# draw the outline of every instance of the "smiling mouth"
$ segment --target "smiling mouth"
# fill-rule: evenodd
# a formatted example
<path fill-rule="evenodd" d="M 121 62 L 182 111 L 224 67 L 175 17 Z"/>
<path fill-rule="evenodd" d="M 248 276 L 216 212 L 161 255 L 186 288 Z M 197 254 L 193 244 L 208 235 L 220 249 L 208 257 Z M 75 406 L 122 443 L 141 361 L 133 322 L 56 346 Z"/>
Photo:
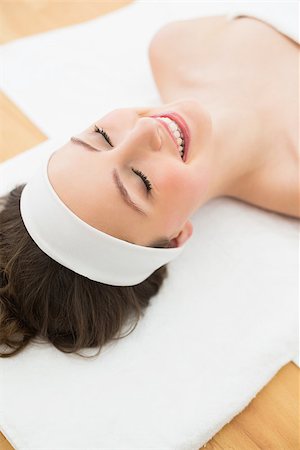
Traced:
<path fill-rule="evenodd" d="M 166 130 L 171 139 L 174 144 L 176 149 L 176 153 L 181 160 L 183 159 L 184 151 L 184 143 L 183 136 L 180 129 L 176 124 L 175 122 L 168 118 L 163 116 L 150 116 L 156 119 Z"/>

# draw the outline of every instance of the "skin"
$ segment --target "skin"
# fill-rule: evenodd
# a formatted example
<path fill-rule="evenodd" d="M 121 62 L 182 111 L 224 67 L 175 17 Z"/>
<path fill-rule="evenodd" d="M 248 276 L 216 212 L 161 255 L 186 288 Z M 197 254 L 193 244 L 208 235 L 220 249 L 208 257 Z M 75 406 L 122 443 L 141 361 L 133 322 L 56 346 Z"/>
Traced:
<path fill-rule="evenodd" d="M 227 179 L 233 181 L 226 184 L 221 195 L 233 197 L 264 209 L 294 217 L 300 217 L 299 166 L 299 45 L 264 21 L 251 17 L 240 17 L 230 21 L 224 16 L 212 16 L 173 22 L 161 28 L 151 41 L 149 52 L 153 75 L 162 101 L 167 102 L 189 95 L 209 111 L 214 127 L 213 138 L 218 155 L 221 159 L 215 160 L 215 164 L 222 163 L 222 170 L 227 172 Z M 176 52 L 172 50 L 176 41 Z M 215 165 L 216 172 L 221 172 Z"/>
<path fill-rule="evenodd" d="M 95 147 L 98 151 L 85 149 L 81 144 L 70 141 L 52 155 L 48 165 L 48 173 L 49 179 L 56 192 L 65 204 L 80 218 L 96 228 L 120 239 L 146 246 L 160 238 L 168 238 L 174 246 L 180 246 L 191 236 L 193 227 L 189 217 L 202 204 L 214 195 L 215 186 L 211 183 L 210 162 L 207 156 L 212 134 L 212 126 L 209 114 L 199 103 L 193 100 L 184 100 L 153 108 L 127 108 L 115 109 L 96 122 L 96 126 L 104 128 L 114 145 L 113 149 L 99 133 L 95 132 L 94 124 L 74 137 Z M 191 139 L 188 158 L 185 164 L 182 160 L 177 148 L 166 130 L 156 119 L 148 116 L 167 112 L 176 111 L 186 119 L 191 131 Z M 120 195 L 113 181 L 113 169 L 117 170 L 120 178 L 133 200 L 146 212 L 147 216 L 142 215 L 127 205 Z M 148 193 L 142 180 L 130 168 L 141 170 L 151 182 L 152 190 Z M 198 153 L 199 144 L 205 153 Z"/>
<path fill-rule="evenodd" d="M 295 79 L 289 80 L 284 72 L 276 87 L 276 78 L 270 89 L 261 90 L 266 80 L 271 78 L 262 68 L 263 54 L 251 63 L 256 71 L 249 73 L 249 67 L 242 73 L 240 60 L 246 26 L 240 31 L 241 47 L 235 47 L 236 37 L 236 24 L 230 24 L 222 17 L 211 18 L 200 19 L 173 23 L 162 28 L 150 42 L 149 55 L 152 70 L 163 104 L 152 108 L 142 107 L 114 109 L 74 137 L 95 147 L 95 151 L 87 149 L 77 142 L 69 141 L 52 155 L 48 167 L 49 180 L 59 196 L 68 207 L 83 220 L 98 229 L 123 240 L 147 246 L 160 239 L 169 239 L 172 246 L 181 246 L 192 235 L 193 227 L 190 219 L 194 212 L 208 201 L 221 196 L 231 196 L 258 205 L 260 200 L 267 209 L 271 198 L 264 183 L 264 179 L 275 180 L 270 192 L 280 183 L 278 168 L 284 166 L 292 174 L 297 162 L 296 109 L 292 99 Z M 172 112 L 180 113 L 190 127 L 191 139 L 186 162 L 182 161 L 173 142 L 164 128 L 152 115 Z M 277 43 L 278 33 L 260 22 L 255 32 L 268 33 L 263 39 L 269 39 L 269 46 L 281 44 L 283 56 L 289 50 L 293 59 L 295 47 L 286 39 Z M 148 215 L 140 214 L 125 203 L 113 181 L 113 170 L 117 171 L 132 200 Z M 228 61 L 214 55 L 218 37 L 226 44 L 225 36 L 236 59 Z M 151 182 L 152 190 L 148 192 L 141 178 L 131 168 L 142 171 Z M 114 147 L 110 146 L 101 134 L 95 132 L 95 125 L 104 129 L 109 136 Z M 287 81 L 285 98 L 278 99 L 275 93 Z M 177 52 L 172 52 L 174 36 L 181 32 L 182 39 L 177 41 Z M 280 101 L 281 108 L 286 110 L 284 117 L 279 115 L 276 105 Z M 200 43 L 198 47 L 190 45 L 190 39 Z M 280 212 L 281 205 L 269 207 Z M 200 44 L 205 36 L 206 46 Z M 295 191 L 296 182 L 290 184 Z M 260 47 L 256 41 L 253 48 Z M 214 37 L 209 39 L 208 32 Z"/>

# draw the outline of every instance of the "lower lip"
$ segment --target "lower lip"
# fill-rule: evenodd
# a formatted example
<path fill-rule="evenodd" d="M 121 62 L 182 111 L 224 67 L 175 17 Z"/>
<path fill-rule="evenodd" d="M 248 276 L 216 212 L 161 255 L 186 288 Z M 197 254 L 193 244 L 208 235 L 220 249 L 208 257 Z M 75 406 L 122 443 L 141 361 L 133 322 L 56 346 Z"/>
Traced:
<path fill-rule="evenodd" d="M 183 161 L 186 162 L 189 148 L 190 140 L 190 130 L 185 120 L 177 113 L 173 112 L 169 112 L 161 115 L 154 115 L 150 117 L 167 117 L 175 121 L 180 128 L 183 134 L 184 142 L 185 143 L 184 150 Z"/>

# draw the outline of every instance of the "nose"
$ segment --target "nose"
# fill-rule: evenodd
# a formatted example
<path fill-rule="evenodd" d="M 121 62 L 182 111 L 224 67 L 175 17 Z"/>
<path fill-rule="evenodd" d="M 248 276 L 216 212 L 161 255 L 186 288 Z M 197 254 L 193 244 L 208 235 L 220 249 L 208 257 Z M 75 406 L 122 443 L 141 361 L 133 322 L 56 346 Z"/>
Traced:
<path fill-rule="evenodd" d="M 137 120 L 133 127 L 128 130 L 120 147 L 120 153 L 128 155 L 130 153 L 135 154 L 137 151 L 138 153 L 145 152 L 156 152 L 160 150 L 162 142 L 159 130 L 159 125 L 155 119 L 150 117 L 142 117 Z"/>

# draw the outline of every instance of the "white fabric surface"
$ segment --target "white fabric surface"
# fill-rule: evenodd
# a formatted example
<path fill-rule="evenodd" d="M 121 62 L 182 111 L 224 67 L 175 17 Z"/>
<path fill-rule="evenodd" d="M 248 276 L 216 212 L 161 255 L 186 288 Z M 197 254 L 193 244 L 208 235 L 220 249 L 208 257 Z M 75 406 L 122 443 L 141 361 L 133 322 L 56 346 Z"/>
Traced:
<path fill-rule="evenodd" d="M 169 277 L 133 333 L 121 340 L 107 345 L 101 354 L 92 360 L 83 360 L 76 356 L 61 353 L 48 344 L 33 344 L 17 357 L 0 360 L 0 430 L 17 450 L 196 450 L 244 408 L 281 367 L 299 355 L 298 328 L 298 250 L 299 220 L 264 211 L 236 200 L 221 198 L 204 205 L 192 218 L 194 235 L 181 257 L 169 264 Z M 146 49 L 153 32 L 163 23 L 173 19 L 219 13 L 227 4 L 183 3 L 172 3 L 172 9 L 166 8 L 164 4 L 138 2 L 111 14 L 83 24 L 31 37 L 3 46 L 4 70 L 3 89 L 51 139 L 44 143 L 5 162 L 0 165 L 0 195 L 5 194 L 17 184 L 28 180 L 48 152 L 62 145 L 72 132 L 77 132 L 115 107 L 159 104 L 159 99 L 151 78 Z M 115 33 L 115 29 L 124 30 L 121 44 Z"/>
<path fill-rule="evenodd" d="M 0 55 L 3 69 L 0 73 L 0 86 L 5 92 L 47 137 L 53 137 L 74 132 L 86 127 L 112 109 L 122 107 L 129 107 L 143 104 L 150 105 L 159 103 L 158 93 L 152 77 L 147 54 L 148 45 L 155 32 L 164 24 L 173 20 L 181 20 L 199 16 L 228 14 L 228 18 L 236 11 L 241 11 L 241 6 L 249 10 L 258 17 L 269 15 L 270 21 L 287 25 L 285 17 L 290 17 L 288 22 L 292 34 L 298 27 L 298 2 L 253 2 L 252 6 L 247 2 L 217 2 L 185 1 L 181 2 L 153 0 L 149 1 L 138 1 L 105 16 L 80 24 L 24 38 L 1 46 Z"/>
<path fill-rule="evenodd" d="M 299 2 L 296 1 L 292 2 L 273 2 L 268 1 L 260 2 L 253 1 L 249 2 L 238 2 L 237 4 L 233 3 L 232 4 L 227 15 L 227 19 L 234 19 L 241 16 L 255 17 L 267 23 L 296 42 L 300 42 L 299 27 Z"/>

